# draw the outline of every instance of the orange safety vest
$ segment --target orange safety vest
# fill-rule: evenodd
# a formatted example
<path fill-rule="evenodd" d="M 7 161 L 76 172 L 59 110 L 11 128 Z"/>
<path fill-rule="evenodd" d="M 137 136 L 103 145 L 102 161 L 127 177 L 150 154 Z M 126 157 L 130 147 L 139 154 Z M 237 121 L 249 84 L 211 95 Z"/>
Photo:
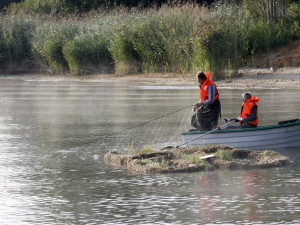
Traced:
<path fill-rule="evenodd" d="M 260 98 L 253 96 L 252 95 L 251 99 L 246 100 L 248 101 L 243 102 L 242 109 L 241 107 L 240 117 L 245 118 L 246 118 L 246 117 L 251 115 L 251 111 L 254 106 L 258 106 L 256 104 L 257 101 L 258 103 L 259 99 Z M 256 115 L 256 120 L 252 121 L 246 121 L 249 123 L 256 125 L 258 125 L 259 120 L 258 119 L 258 112 Z M 241 122 L 240 123 L 241 125 Z"/>
<path fill-rule="evenodd" d="M 215 86 L 215 94 L 214 101 L 219 98 L 219 95 L 217 87 L 214 82 L 213 82 L 209 79 L 210 77 L 210 72 L 206 72 L 205 75 L 207 78 L 205 82 L 201 85 L 199 91 L 200 95 L 200 99 L 202 103 L 203 102 L 207 100 L 208 100 L 208 86 L 212 84 L 213 85 Z"/>

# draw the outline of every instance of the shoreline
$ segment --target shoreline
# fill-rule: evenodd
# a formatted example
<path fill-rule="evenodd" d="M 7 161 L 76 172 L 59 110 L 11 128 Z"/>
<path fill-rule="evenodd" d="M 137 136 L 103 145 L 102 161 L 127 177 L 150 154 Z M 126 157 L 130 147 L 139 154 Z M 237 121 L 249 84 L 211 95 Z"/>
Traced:
<path fill-rule="evenodd" d="M 181 85 L 179 86 L 188 85 L 198 85 L 194 75 L 167 74 L 160 74 L 156 73 L 154 74 L 144 74 L 126 75 L 122 76 L 113 74 L 98 74 L 77 76 L 65 75 L 28 74 L 6 75 L 0 75 L 0 80 L 7 79 L 12 79 L 24 81 L 58 81 L 56 82 L 65 81 L 90 82 L 117 82 L 115 81 L 124 82 L 134 82 L 138 83 L 143 82 L 150 83 L 154 85 Z M 300 67 L 286 67 L 282 68 L 278 68 L 274 72 L 273 68 L 267 69 L 244 68 L 239 70 L 239 76 L 222 80 L 215 81 L 218 87 L 231 88 L 300 88 Z"/>

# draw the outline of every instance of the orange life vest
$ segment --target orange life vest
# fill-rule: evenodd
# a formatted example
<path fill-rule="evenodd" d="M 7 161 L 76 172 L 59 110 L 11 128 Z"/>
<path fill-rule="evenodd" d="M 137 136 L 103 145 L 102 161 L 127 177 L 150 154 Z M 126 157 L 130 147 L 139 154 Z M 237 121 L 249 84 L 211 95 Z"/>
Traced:
<path fill-rule="evenodd" d="M 241 107 L 240 117 L 245 118 L 246 118 L 246 117 L 251 115 L 251 111 L 254 106 L 256 106 L 257 108 L 256 102 L 260 101 L 259 100 L 259 98 L 254 96 L 252 96 L 251 99 L 246 100 L 248 101 L 243 102 L 242 109 Z M 259 120 L 258 119 L 258 114 L 256 111 L 256 120 L 252 121 L 246 121 L 249 123 L 256 125 L 258 125 Z M 241 122 L 240 123 L 241 125 Z"/>
<path fill-rule="evenodd" d="M 205 75 L 207 78 L 205 82 L 201 85 L 199 91 L 200 95 L 200 99 L 202 103 L 203 102 L 207 100 L 208 100 L 208 86 L 212 84 L 213 85 L 215 86 L 215 94 L 214 101 L 219 98 L 219 95 L 217 87 L 214 82 L 213 82 L 209 79 L 210 77 L 210 72 L 206 72 Z"/>

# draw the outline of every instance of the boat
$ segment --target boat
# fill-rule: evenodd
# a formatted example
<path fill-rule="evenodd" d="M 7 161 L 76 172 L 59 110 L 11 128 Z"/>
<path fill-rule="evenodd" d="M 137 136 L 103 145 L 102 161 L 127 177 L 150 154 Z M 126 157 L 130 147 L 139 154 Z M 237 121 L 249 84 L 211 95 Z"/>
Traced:
<path fill-rule="evenodd" d="M 223 129 L 218 128 L 214 130 L 210 131 L 193 131 L 185 132 L 181 133 L 182 138 L 184 143 L 179 146 L 200 146 L 210 144 L 223 144 L 231 146 L 235 148 L 243 149 L 260 150 L 273 150 L 292 147 L 300 147 L 300 119 L 294 119 L 279 122 L 276 124 L 271 125 L 259 126 L 255 128 L 245 128 L 231 129 L 229 125 L 228 127 Z"/>

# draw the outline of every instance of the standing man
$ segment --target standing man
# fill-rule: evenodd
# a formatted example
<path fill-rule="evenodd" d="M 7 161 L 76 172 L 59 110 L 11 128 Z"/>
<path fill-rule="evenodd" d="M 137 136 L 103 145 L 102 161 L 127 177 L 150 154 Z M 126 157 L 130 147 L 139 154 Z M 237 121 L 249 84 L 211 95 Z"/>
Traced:
<path fill-rule="evenodd" d="M 210 81 L 210 72 L 198 72 L 197 75 L 198 82 L 200 89 L 199 88 L 200 97 L 200 101 L 193 106 L 193 111 L 197 113 L 193 115 L 191 124 L 196 128 L 202 130 L 210 130 L 214 129 L 218 127 L 218 121 L 221 114 L 221 106 L 219 98 L 219 93 L 217 87 L 214 82 Z"/>

